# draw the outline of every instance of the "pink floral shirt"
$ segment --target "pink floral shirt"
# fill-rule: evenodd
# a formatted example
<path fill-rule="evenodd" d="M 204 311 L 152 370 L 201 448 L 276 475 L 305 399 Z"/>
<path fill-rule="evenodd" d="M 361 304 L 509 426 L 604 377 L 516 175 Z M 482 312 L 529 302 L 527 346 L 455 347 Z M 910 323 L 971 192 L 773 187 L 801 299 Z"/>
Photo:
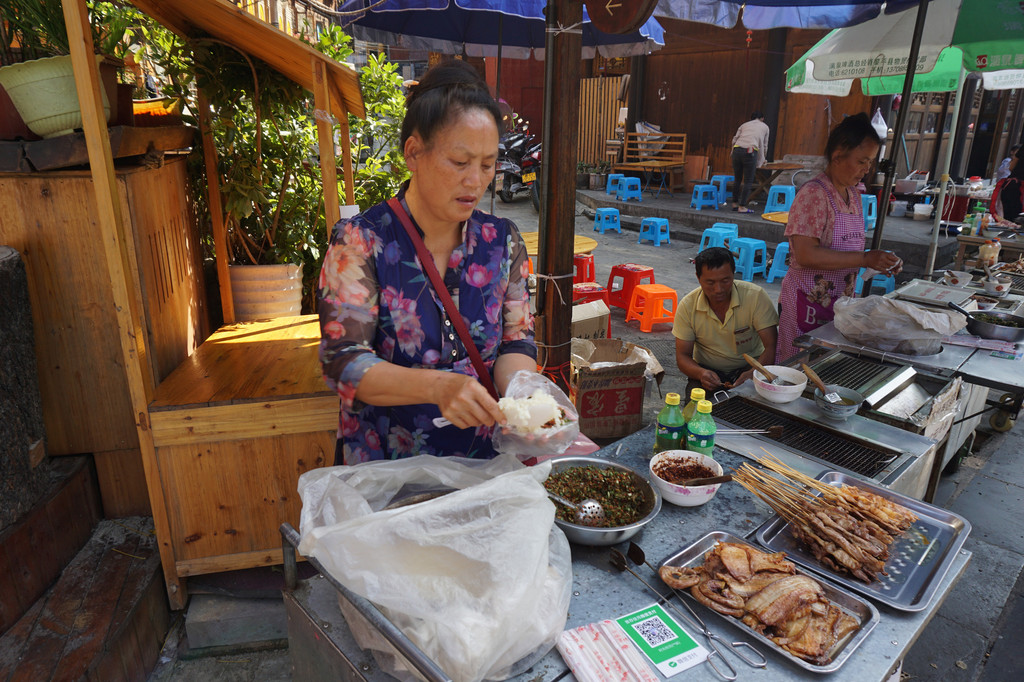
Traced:
<path fill-rule="evenodd" d="M 354 397 L 358 386 L 368 369 L 380 361 L 407 367 L 431 368 L 477 376 L 467 353 L 420 264 L 413 245 L 394 213 L 383 203 L 336 225 L 320 276 L 319 311 L 322 334 L 320 354 L 326 382 L 342 398 L 338 437 L 343 443 L 344 463 L 428 454 L 485 458 L 494 456 L 489 428 L 459 429 L 453 426 L 435 427 L 431 420 L 441 415 L 435 404 L 380 407 L 363 404 Z M 443 280 L 489 370 L 498 356 L 511 351 L 537 357 L 527 288 L 528 256 L 517 227 L 512 222 L 476 211 L 463 227 L 463 241 L 451 254 Z"/>
<path fill-rule="evenodd" d="M 860 214 L 860 192 L 853 186 L 848 188 L 849 201 L 844 201 L 826 174 L 822 172 L 818 177 L 824 182 L 825 187 L 816 182 L 809 181 L 803 185 L 797 193 L 789 212 L 789 218 L 784 234 L 787 238 L 792 235 L 800 235 L 818 239 L 821 246 L 831 247 L 835 218 L 828 198 L 830 194 L 841 213 Z"/>

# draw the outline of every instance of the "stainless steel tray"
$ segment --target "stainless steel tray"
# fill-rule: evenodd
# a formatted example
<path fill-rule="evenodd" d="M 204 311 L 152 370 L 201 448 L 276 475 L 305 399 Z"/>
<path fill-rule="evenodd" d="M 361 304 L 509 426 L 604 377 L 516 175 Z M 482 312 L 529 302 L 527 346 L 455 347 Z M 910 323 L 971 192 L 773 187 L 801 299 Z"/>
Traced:
<path fill-rule="evenodd" d="M 880 580 L 867 584 L 854 578 L 840 575 L 825 567 L 795 539 L 786 520 L 776 515 L 766 521 L 754 532 L 758 543 L 775 552 L 783 551 L 797 563 L 851 590 L 902 611 L 921 611 L 927 607 L 955 557 L 970 533 L 971 524 L 959 515 L 836 471 L 825 471 L 817 479 L 832 486 L 854 485 L 906 507 L 918 516 L 918 520 L 889 546 L 891 556 L 884 566 L 887 575 L 879 576 Z"/>
<path fill-rule="evenodd" d="M 821 584 L 828 599 L 845 612 L 857 619 L 860 628 L 836 644 L 831 652 L 831 661 L 823 665 L 817 665 L 802 659 L 785 650 L 767 637 L 755 631 L 739 619 L 716 612 L 694 599 L 688 590 L 674 590 L 677 595 L 683 595 L 706 613 L 710 613 L 764 644 L 769 648 L 806 670 L 818 673 L 830 673 L 839 669 L 879 622 L 879 613 L 873 605 L 815 575 L 798 570 L 798 573 L 811 576 Z M 702 565 L 705 554 L 719 542 L 735 543 L 757 548 L 739 537 L 723 531 L 712 531 L 676 554 L 667 558 L 662 565 L 686 567 Z"/>

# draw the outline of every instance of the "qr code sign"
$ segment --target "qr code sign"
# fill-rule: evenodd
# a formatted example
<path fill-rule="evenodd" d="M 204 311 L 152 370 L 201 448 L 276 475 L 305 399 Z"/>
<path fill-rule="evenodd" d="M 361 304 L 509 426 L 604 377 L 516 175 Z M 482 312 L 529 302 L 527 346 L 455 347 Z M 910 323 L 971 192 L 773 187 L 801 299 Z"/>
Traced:
<path fill-rule="evenodd" d="M 633 626 L 638 634 L 644 639 L 649 646 L 656 647 L 677 638 L 676 634 L 662 621 L 660 617 L 656 616 L 636 623 Z"/>

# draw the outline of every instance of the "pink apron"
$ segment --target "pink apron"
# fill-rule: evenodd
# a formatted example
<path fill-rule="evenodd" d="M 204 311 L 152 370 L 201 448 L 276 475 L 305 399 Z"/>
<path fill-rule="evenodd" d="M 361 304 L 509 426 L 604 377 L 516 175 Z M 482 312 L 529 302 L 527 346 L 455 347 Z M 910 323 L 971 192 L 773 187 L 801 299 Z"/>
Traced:
<path fill-rule="evenodd" d="M 781 363 L 799 351 L 792 343 L 799 336 L 825 324 L 833 319 L 832 303 L 842 295 L 853 296 L 859 268 L 831 270 L 802 268 L 793 261 L 783 280 L 779 297 L 780 311 L 779 335 L 776 354 L 776 362 Z M 834 214 L 834 226 L 831 242 L 820 241 L 820 246 L 840 251 L 863 251 L 865 244 L 865 230 L 861 204 L 854 188 L 849 188 L 853 214 L 840 212 L 832 193 L 826 192 Z M 825 183 L 819 178 L 813 180 L 827 189 Z"/>

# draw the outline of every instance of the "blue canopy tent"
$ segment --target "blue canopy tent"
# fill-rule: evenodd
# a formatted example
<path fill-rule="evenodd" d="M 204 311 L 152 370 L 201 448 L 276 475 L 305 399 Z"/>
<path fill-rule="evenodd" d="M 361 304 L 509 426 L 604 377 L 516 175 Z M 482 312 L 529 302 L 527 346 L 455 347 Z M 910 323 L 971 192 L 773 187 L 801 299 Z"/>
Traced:
<path fill-rule="evenodd" d="M 422 49 L 477 57 L 544 58 L 546 0 L 386 0 L 380 3 L 369 0 L 349 0 L 338 9 L 344 12 L 367 11 L 347 24 L 353 35 L 359 39 L 412 49 Z M 639 30 L 624 34 L 603 33 L 594 27 L 584 9 L 583 23 L 578 27 L 582 32 L 582 59 L 591 59 L 598 53 L 605 57 L 621 57 L 645 54 L 664 45 L 663 29 L 656 20 L 649 19 Z"/>

